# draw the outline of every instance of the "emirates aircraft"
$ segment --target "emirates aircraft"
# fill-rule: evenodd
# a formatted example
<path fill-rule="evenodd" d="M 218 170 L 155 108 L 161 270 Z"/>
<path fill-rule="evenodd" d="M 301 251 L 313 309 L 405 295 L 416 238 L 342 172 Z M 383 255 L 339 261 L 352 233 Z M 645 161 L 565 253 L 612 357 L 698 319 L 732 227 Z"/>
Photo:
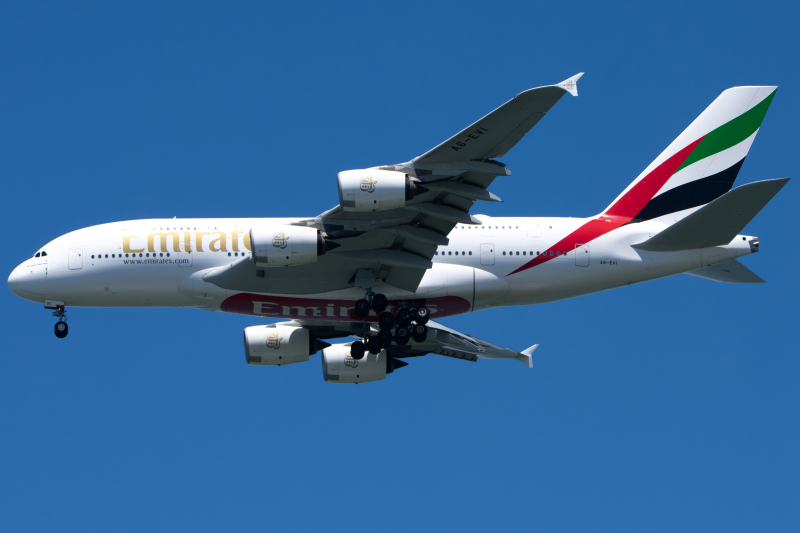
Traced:
<path fill-rule="evenodd" d="M 449 316 L 501 307 L 546 303 L 682 273 L 726 283 L 759 283 L 763 281 L 736 259 L 759 251 L 759 238 L 739 233 L 789 180 L 766 180 L 731 188 L 777 89 L 772 86 L 735 87 L 725 91 L 598 215 L 587 218 L 510 218 L 471 214 L 474 203 L 501 201 L 488 190 L 494 179 L 512 174 L 499 160 L 567 93 L 577 95 L 577 75 L 559 84 L 527 90 L 436 147 L 406 163 L 338 172 L 339 205 L 315 217 L 240 219 L 154 219 L 109 223 L 74 231 L 47 243 L 10 273 L 7 285 L 17 295 L 54 311 L 56 337 L 67 337 L 66 307 L 190 307 L 266 318 L 276 322 L 244 329 L 245 360 L 252 365 L 283 365 L 304 362 L 320 349 L 324 380 L 335 383 L 358 383 L 382 380 L 412 357 L 435 354 L 471 361 L 479 359 L 516 359 L 531 368 L 534 345 L 518 353 L 451 329 L 437 322 Z M 352 342 L 330 345 L 327 340 L 355 336 Z"/>

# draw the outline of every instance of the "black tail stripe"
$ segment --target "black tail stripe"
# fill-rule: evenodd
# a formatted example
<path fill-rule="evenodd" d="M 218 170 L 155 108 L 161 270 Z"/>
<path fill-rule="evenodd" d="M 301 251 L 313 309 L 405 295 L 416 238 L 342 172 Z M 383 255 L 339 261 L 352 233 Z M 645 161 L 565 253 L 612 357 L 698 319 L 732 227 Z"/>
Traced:
<path fill-rule="evenodd" d="M 744 157 L 739 162 L 716 174 L 681 185 L 651 199 L 642 209 L 632 222 L 639 222 L 656 218 L 661 216 L 706 204 L 716 199 L 730 190 L 744 161 Z"/>

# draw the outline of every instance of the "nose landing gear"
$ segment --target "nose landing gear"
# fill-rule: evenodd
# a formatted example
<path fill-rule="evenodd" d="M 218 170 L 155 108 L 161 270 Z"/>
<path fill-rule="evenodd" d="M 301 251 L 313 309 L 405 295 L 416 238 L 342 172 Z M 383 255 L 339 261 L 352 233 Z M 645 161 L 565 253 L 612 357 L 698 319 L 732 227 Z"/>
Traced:
<path fill-rule="evenodd" d="M 54 331 L 57 338 L 61 339 L 65 338 L 68 334 L 68 326 L 66 322 L 66 313 L 64 305 L 57 305 L 56 310 L 52 314 L 59 319 L 55 326 Z"/>

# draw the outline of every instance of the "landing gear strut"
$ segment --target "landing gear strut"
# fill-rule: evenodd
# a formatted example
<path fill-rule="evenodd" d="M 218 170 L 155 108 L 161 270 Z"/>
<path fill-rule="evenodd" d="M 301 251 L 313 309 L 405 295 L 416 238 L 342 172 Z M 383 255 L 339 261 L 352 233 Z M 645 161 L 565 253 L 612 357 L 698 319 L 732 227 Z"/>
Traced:
<path fill-rule="evenodd" d="M 66 322 L 66 313 L 65 309 L 63 305 L 58 305 L 52 315 L 59 319 L 55 326 L 54 330 L 56 337 L 61 339 L 66 337 L 68 334 L 68 326 Z"/>

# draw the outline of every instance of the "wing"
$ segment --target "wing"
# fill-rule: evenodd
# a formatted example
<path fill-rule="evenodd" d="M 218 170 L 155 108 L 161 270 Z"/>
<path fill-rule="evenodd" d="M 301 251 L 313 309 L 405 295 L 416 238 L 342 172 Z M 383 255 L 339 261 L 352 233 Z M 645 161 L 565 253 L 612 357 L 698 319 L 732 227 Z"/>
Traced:
<path fill-rule="evenodd" d="M 431 262 L 438 245 L 448 245 L 447 236 L 456 224 L 481 224 L 469 211 L 476 201 L 498 202 L 502 200 L 486 190 L 496 177 L 512 175 L 505 165 L 489 158 L 505 155 L 544 115 L 565 93 L 577 94 L 576 82 L 582 73 L 556 85 L 536 88 L 524 92 L 438 146 L 407 163 L 381 167 L 377 169 L 404 172 L 428 191 L 416 196 L 402 208 L 366 213 L 347 211 L 338 206 L 322 214 L 315 220 L 341 247 L 321 258 L 357 262 L 349 270 L 348 281 L 356 269 L 372 270 L 377 278 L 404 290 L 415 291 Z"/>
<path fill-rule="evenodd" d="M 300 220 L 293 223 L 319 229 L 327 240 L 338 245 L 313 263 L 269 270 L 269 276 L 258 275 L 256 267 L 247 257 L 208 274 L 203 279 L 225 289 L 262 293 L 307 294 L 337 290 L 357 286 L 357 272 L 405 290 L 415 292 L 428 268 L 432 267 L 432 259 L 438 246 L 449 244 L 447 236 L 456 224 L 481 224 L 480 220 L 469 213 L 475 201 L 502 201 L 486 190 L 496 177 L 512 175 L 503 164 L 489 158 L 503 155 L 525 135 L 565 93 L 577 94 L 576 82 L 582 73 L 559 84 L 531 89 L 522 93 L 437 147 L 406 163 L 377 167 L 372 171 L 391 171 L 407 175 L 419 192 L 401 207 L 365 212 L 346 210 L 339 205 L 312 219 Z"/>
<path fill-rule="evenodd" d="M 544 116 L 567 91 L 577 97 L 576 81 L 584 74 L 580 73 L 557 85 L 535 88 L 523 92 L 468 127 L 429 151 L 412 161 L 422 163 L 444 163 L 471 160 L 479 160 L 502 157 L 522 139 Z"/>
<path fill-rule="evenodd" d="M 520 361 L 528 367 L 532 369 L 532 353 L 540 346 L 536 344 L 523 351 L 519 352 L 498 346 L 470 335 L 464 334 L 433 321 L 427 322 L 428 332 L 426 340 L 419 344 L 412 340 L 405 347 L 394 344 L 386 349 L 389 355 L 396 358 L 407 358 L 435 354 L 475 362 L 479 359 L 512 359 Z M 364 323 L 340 323 L 336 324 L 298 320 L 283 323 L 297 325 L 307 329 L 313 334 L 315 339 L 327 339 L 338 338 L 350 335 L 362 335 L 366 333 L 363 329 Z M 372 326 L 374 334 L 378 331 L 377 326 Z"/>

